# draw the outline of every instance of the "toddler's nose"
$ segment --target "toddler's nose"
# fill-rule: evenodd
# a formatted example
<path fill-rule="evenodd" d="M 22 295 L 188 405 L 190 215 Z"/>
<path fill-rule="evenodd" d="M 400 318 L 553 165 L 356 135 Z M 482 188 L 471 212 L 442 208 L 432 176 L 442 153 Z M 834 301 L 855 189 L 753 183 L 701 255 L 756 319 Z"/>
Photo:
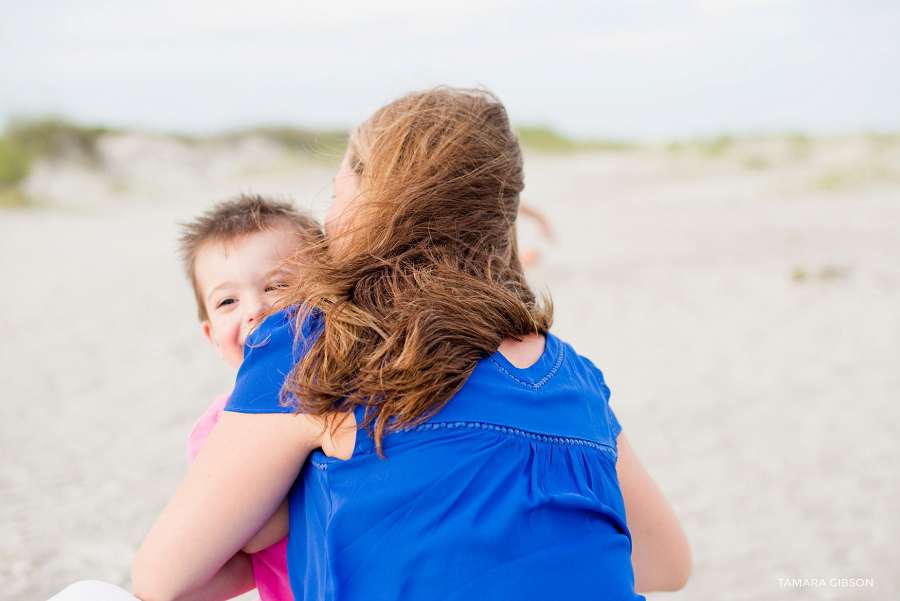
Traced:
<path fill-rule="evenodd" d="M 267 310 L 266 304 L 260 299 L 255 299 L 247 305 L 245 316 L 245 320 L 249 323 L 254 323 L 258 321 Z"/>

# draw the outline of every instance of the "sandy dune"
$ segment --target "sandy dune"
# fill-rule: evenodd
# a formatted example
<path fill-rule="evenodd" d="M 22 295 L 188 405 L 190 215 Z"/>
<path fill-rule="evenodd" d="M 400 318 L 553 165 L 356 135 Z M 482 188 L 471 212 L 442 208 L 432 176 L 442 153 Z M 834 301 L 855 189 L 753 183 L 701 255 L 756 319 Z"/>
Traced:
<path fill-rule="evenodd" d="M 805 143 L 778 139 L 749 140 L 719 148 L 682 147 L 528 157 L 526 200 L 547 216 L 556 232 L 556 243 L 542 241 L 533 223 L 523 222 L 522 245 L 543 252 L 530 276 L 551 293 L 558 313 L 554 330 L 603 369 L 613 392 L 613 406 L 644 462 L 670 496 L 688 531 L 695 557 L 695 572 L 686 590 L 650 599 L 734 600 L 887 599 L 900 597 L 900 262 L 900 143 L 854 137 Z M 101 139 L 101 169 L 74 161 L 39 164 L 25 188 L 47 206 L 0 213 L 0 333 L 0 598 L 11 601 L 42 601 L 74 579 L 97 578 L 127 586 L 130 558 L 185 472 L 184 439 L 192 422 L 217 394 L 229 389 L 233 373 L 208 350 L 196 323 L 193 301 L 175 254 L 176 224 L 238 190 L 282 194 L 320 213 L 328 206 L 331 163 L 285 152 L 265 139 L 247 139 L 226 147 L 191 146 L 151 135 L 120 135 Z M 841 586 L 841 579 L 868 579 L 869 587 Z M 807 579 L 806 586 L 784 586 L 784 579 Z"/>

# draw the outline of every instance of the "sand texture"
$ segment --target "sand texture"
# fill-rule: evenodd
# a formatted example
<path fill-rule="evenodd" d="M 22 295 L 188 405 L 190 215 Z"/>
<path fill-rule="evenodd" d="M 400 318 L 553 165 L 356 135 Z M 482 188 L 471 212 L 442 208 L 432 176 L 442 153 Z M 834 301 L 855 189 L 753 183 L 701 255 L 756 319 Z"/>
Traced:
<path fill-rule="evenodd" d="M 739 141 L 720 147 L 693 145 L 573 154 L 527 154 L 525 200 L 548 217 L 556 241 L 541 240 L 534 223 L 522 222 L 521 244 L 542 254 L 529 276 L 551 293 L 557 311 L 554 331 L 603 369 L 613 394 L 612 405 L 643 462 L 670 497 L 688 532 L 694 555 L 694 575 L 685 590 L 649 599 L 733 600 L 900 599 L 900 151 L 900 142 L 858 136 L 809 141 L 775 138 Z M 39 163 L 24 186 L 40 206 L 0 212 L 0 513 L 0 600 L 42 601 L 72 581 L 93 577 L 128 587 L 130 559 L 185 472 L 184 441 L 192 422 L 216 396 L 230 388 L 234 373 L 209 350 L 196 321 L 192 295 L 176 256 L 177 225 L 221 199 L 240 191 L 280 194 L 321 214 L 327 206 L 335 162 L 286 152 L 268 140 L 251 138 L 216 146 L 191 145 L 154 135 L 128 134 L 101 138 L 97 164 L 61 159 Z M 822 579 L 826 585 L 786 586 L 778 579 Z M 868 579 L 872 587 L 835 586 L 833 579 Z"/>

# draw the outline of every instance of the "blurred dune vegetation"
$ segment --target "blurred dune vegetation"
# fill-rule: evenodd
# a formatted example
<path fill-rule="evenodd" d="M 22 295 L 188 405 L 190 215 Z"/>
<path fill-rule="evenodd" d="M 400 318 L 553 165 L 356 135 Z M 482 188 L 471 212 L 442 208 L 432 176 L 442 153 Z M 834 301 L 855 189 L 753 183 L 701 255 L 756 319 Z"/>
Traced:
<path fill-rule="evenodd" d="M 622 151 L 639 149 L 638 143 L 616 140 L 584 139 L 574 139 L 558 132 L 549 127 L 541 125 L 516 126 L 516 131 L 523 146 L 527 149 L 543 152 L 552 152 L 613 151 Z"/>
<path fill-rule="evenodd" d="M 19 188 L 19 184 L 28 176 L 34 163 L 41 158 L 54 159 L 73 158 L 77 157 L 83 160 L 95 160 L 95 144 L 98 136 L 114 131 L 104 128 L 86 127 L 54 119 L 31 121 L 14 120 L 9 124 L 0 140 L 0 207 L 27 206 L 31 201 Z"/>
<path fill-rule="evenodd" d="M 157 133 L 81 125 L 61 119 L 13 119 L 0 138 L 0 209 L 31 208 L 50 204 L 32 191 L 42 186 L 27 185 L 31 176 L 47 178 L 53 169 L 36 170 L 39 165 L 65 165 L 109 178 L 113 187 L 127 187 L 129 175 L 118 155 L 131 153 L 129 160 L 152 160 L 151 154 L 174 154 L 180 158 L 169 163 L 207 164 L 229 154 L 224 163 L 245 171 L 263 172 L 288 169 L 299 162 L 332 162 L 343 153 L 348 137 L 348 131 L 276 126 L 244 128 L 208 136 Z M 595 153 L 601 155 L 628 154 L 630 163 L 667 164 L 666 173 L 677 179 L 686 175 L 724 176 L 781 170 L 794 192 L 826 193 L 883 184 L 900 185 L 900 133 L 863 133 L 813 137 L 800 133 L 704 137 L 656 142 L 572 138 L 544 125 L 522 125 L 516 128 L 526 153 L 554 154 Z"/>

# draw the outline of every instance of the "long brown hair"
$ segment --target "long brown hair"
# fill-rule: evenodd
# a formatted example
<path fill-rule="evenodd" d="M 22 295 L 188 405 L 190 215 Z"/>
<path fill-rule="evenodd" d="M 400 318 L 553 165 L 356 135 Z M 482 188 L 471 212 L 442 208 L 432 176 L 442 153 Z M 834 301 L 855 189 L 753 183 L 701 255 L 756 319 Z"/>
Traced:
<path fill-rule="evenodd" d="M 358 177 L 359 202 L 350 226 L 330 236 L 328 247 L 320 246 L 297 255 L 302 280 L 290 291 L 286 302 L 323 314 L 323 331 L 287 377 L 283 391 L 306 413 L 323 417 L 361 405 L 366 408 L 364 424 L 373 434 L 379 453 L 385 433 L 420 423 L 435 414 L 463 384 L 481 358 L 497 350 L 502 340 L 547 331 L 553 317 L 549 300 L 538 300 L 526 283 L 516 249 L 514 224 L 524 183 L 520 148 L 501 102 L 488 91 L 442 87 L 405 96 L 379 110 L 352 134 L 347 152 Z"/>

